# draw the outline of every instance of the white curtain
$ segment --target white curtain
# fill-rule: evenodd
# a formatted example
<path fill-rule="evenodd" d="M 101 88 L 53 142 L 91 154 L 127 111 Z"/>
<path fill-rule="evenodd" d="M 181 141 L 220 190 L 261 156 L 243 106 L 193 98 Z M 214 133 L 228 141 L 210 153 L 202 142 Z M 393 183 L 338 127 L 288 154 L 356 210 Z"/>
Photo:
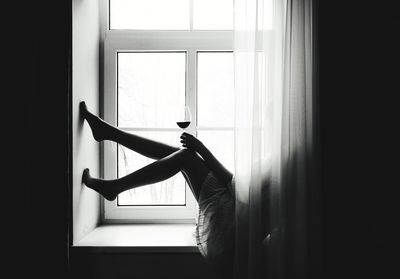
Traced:
<path fill-rule="evenodd" d="M 312 0 L 235 0 L 235 31 L 234 46 L 235 68 L 235 176 L 236 198 L 236 231 L 235 278 L 309 278 L 317 276 L 319 264 L 319 196 L 316 163 L 316 108 L 315 71 L 315 20 Z"/>

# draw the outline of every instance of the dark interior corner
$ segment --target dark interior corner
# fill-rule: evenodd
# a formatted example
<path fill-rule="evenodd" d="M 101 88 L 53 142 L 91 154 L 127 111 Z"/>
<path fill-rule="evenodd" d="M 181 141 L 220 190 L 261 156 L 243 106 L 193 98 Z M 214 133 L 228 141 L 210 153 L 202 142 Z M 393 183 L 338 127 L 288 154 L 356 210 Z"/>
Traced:
<path fill-rule="evenodd" d="M 398 236 L 400 232 L 398 219 L 399 205 L 398 198 L 400 193 L 397 183 L 399 149 L 398 145 L 399 139 L 397 131 L 397 104 L 395 97 L 399 91 L 399 85 L 398 81 L 400 60 L 400 38 L 396 35 L 400 27 L 400 17 L 395 7 L 387 6 L 380 6 L 374 10 L 369 37 L 369 77 L 367 85 L 369 89 L 368 102 L 368 154 L 370 155 L 368 163 L 368 184 L 371 213 L 371 220 L 374 238 L 374 265 L 378 267 L 377 274 L 384 277 L 399 273 L 397 266 L 400 243 Z"/>
<path fill-rule="evenodd" d="M 396 262 L 399 245 L 396 217 L 399 210 L 397 199 L 399 191 L 395 185 L 396 163 L 391 163 L 398 153 L 398 149 L 394 135 L 396 104 L 392 102 L 394 92 L 399 92 L 397 82 L 399 59 L 399 37 L 395 35 L 400 28 L 400 18 L 393 7 L 377 3 L 373 6 L 355 4 L 343 7 L 321 2 L 319 12 L 320 22 L 320 93 L 323 205 L 323 248 L 324 274 L 325 278 L 343 277 L 345 273 L 347 278 L 386 278 L 398 273 Z"/>
<path fill-rule="evenodd" d="M 396 174 L 398 142 L 395 137 L 396 104 L 390 98 L 398 94 L 399 41 L 400 17 L 393 9 L 377 2 L 375 8 L 344 6 L 328 1 L 319 1 L 319 64 L 321 165 L 323 216 L 323 278 L 387 278 L 398 272 L 397 267 L 399 246 L 398 229 L 395 225 L 398 221 L 398 184 L 392 180 Z M 10 94 L 13 100 L 5 105 L 10 110 L 12 104 L 23 100 L 22 113 L 11 116 L 11 146 L 24 146 L 16 155 L 12 148 L 8 149 L 10 166 L 23 166 L 18 168 L 12 167 L 8 175 L 18 178 L 19 187 L 12 186 L 13 194 L 22 197 L 10 220 L 12 238 L 6 240 L 10 245 L 9 257 L 12 261 L 7 265 L 15 272 L 43 278 L 67 278 L 69 274 L 68 225 L 70 216 L 68 203 L 70 171 L 69 152 L 69 103 L 70 97 L 68 73 L 69 50 L 71 43 L 71 12 L 70 1 L 39 1 L 24 11 L 22 24 L 26 33 L 22 38 L 19 32 L 14 41 L 20 54 L 17 60 L 7 59 L 7 68 L 11 75 L 7 85 L 15 92 L 16 88 L 23 94 Z M 394 157 L 394 163 L 388 163 L 389 157 Z M 21 74 L 28 77 L 22 83 Z"/>

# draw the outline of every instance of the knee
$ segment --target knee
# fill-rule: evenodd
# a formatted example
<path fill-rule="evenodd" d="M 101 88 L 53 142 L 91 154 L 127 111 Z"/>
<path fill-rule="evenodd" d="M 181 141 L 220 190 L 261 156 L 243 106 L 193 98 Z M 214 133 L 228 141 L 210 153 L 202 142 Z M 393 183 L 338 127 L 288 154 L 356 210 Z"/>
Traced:
<path fill-rule="evenodd" d="M 178 151 L 177 152 L 181 158 L 186 159 L 194 158 L 196 155 L 197 157 L 196 153 L 188 149 L 184 148 L 183 148 Z"/>
<path fill-rule="evenodd" d="M 199 159 L 198 155 L 194 152 L 190 150 L 186 149 L 180 149 L 180 150 L 176 152 L 178 157 L 183 165 L 184 166 L 189 163 L 195 160 Z"/>

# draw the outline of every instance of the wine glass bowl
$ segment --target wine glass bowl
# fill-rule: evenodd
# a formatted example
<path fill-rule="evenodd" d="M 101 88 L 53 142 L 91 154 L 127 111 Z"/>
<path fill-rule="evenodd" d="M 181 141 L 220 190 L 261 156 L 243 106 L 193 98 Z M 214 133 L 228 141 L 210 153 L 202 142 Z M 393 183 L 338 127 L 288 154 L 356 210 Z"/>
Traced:
<path fill-rule="evenodd" d="M 191 122 L 191 112 L 189 106 L 185 106 L 183 110 L 184 111 L 179 112 L 178 115 L 176 122 L 179 127 L 185 132 L 187 127 L 189 127 L 189 126 Z"/>

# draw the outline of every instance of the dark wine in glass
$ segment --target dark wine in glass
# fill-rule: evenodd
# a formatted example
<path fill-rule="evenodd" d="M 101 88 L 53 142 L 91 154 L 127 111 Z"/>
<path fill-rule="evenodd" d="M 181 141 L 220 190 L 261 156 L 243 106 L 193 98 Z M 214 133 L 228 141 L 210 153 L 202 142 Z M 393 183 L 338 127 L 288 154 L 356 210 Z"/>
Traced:
<path fill-rule="evenodd" d="M 185 129 L 190 125 L 191 121 L 191 112 L 189 106 L 185 106 L 183 112 L 179 113 L 178 118 L 176 123 L 185 133 Z"/>
<path fill-rule="evenodd" d="M 189 126 L 191 122 L 189 121 L 183 121 L 181 122 L 177 122 L 177 124 L 180 128 L 184 129 L 188 127 Z"/>

